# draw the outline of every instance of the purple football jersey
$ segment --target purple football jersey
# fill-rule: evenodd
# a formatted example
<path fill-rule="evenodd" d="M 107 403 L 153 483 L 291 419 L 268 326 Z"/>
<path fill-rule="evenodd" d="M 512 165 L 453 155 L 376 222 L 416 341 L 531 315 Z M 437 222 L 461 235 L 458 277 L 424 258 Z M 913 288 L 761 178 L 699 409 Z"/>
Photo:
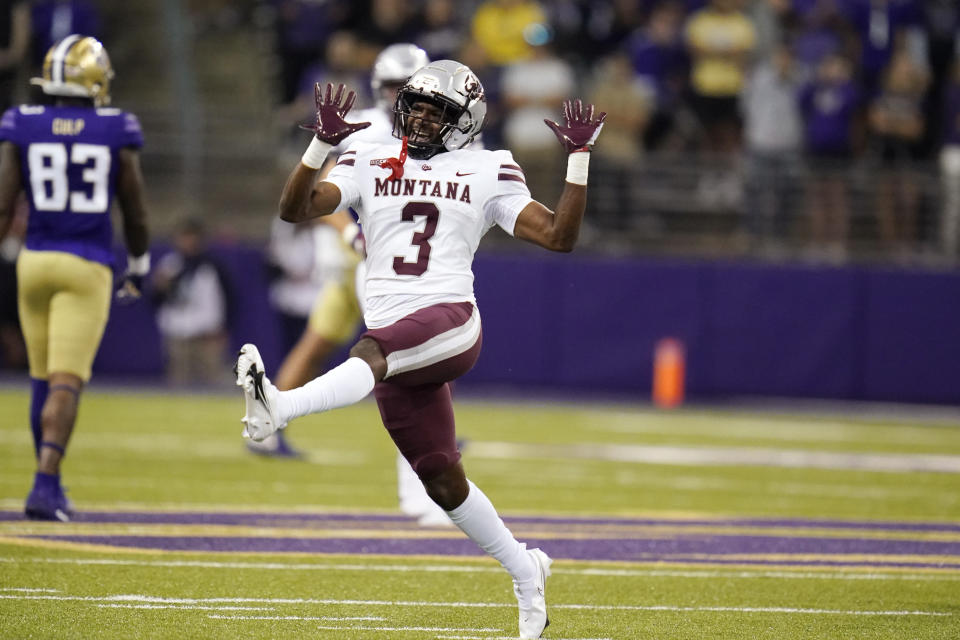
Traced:
<path fill-rule="evenodd" d="M 26 243 L 27 249 L 70 252 L 89 260 L 111 265 L 113 261 L 113 232 L 110 213 L 116 185 L 120 148 L 140 148 L 143 144 L 142 130 L 136 116 L 118 109 L 54 106 L 24 106 L 8 109 L 0 121 L 0 139 L 15 144 L 19 150 L 23 186 L 30 206 Z"/>

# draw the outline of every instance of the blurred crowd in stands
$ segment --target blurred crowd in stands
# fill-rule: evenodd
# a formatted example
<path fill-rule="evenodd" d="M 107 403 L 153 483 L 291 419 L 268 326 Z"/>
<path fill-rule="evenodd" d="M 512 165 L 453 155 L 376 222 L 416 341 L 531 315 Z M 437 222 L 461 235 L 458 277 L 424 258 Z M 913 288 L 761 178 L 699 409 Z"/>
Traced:
<path fill-rule="evenodd" d="M 596 159 L 592 221 L 605 228 L 660 230 L 670 219 L 653 215 L 678 208 L 739 213 L 745 238 L 770 248 L 786 238 L 801 238 L 811 256 L 839 262 L 846 258 L 852 225 L 861 225 L 883 251 L 906 257 L 924 251 L 947 255 L 957 254 L 960 214 L 960 70 L 957 65 L 960 4 L 952 0 L 492 0 L 465 2 L 448 0 L 267 0 L 256 7 L 268 10 L 276 30 L 279 123 L 309 119 L 314 81 L 341 81 L 364 91 L 373 59 L 384 46 L 401 41 L 418 43 L 434 58 L 455 58 L 471 66 L 483 80 L 489 102 L 485 145 L 510 148 L 527 171 L 532 188 L 547 201 L 559 188 L 556 178 L 560 156 L 542 118 L 557 116 L 560 101 L 576 94 L 599 104 L 610 113 Z M 690 201 L 658 204 L 650 198 L 658 166 L 677 156 L 695 164 L 698 176 L 681 191 Z"/>

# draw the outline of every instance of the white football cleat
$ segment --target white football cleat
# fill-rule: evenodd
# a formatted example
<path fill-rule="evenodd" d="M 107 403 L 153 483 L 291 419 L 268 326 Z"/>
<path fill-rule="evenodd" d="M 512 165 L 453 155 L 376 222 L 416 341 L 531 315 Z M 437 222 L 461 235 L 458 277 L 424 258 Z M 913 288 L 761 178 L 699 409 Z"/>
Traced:
<path fill-rule="evenodd" d="M 514 592 L 517 598 L 519 607 L 519 634 L 521 639 L 533 639 L 540 638 L 542 633 L 549 624 L 545 601 L 545 581 L 551 574 L 552 559 L 537 548 L 525 551 L 534 560 L 536 572 L 533 581 L 521 585 L 514 581 Z"/>
<path fill-rule="evenodd" d="M 262 359 L 256 346 L 248 343 L 241 348 L 235 370 L 237 374 L 236 384 L 242 388 L 245 396 L 246 414 L 241 420 L 244 424 L 243 436 L 257 442 L 262 441 L 278 430 L 284 428 L 287 424 L 280 422 L 277 407 L 279 392 L 266 376 Z"/>

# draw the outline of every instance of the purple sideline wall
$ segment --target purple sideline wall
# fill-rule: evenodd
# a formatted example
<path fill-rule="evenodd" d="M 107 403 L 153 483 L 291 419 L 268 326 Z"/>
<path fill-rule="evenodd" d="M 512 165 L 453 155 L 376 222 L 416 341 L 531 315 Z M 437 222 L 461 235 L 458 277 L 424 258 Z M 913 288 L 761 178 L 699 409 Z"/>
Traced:
<path fill-rule="evenodd" d="M 621 259 L 522 252 L 518 254 L 480 253 L 475 260 L 475 287 L 484 327 L 484 345 L 478 364 L 461 382 L 465 385 L 494 385 L 516 389 L 613 393 L 649 399 L 654 343 L 666 335 L 682 339 L 687 348 L 687 397 L 702 400 L 745 395 L 960 404 L 960 273 L 913 271 L 860 267 L 833 268 L 726 261 L 685 261 L 662 259 Z M 267 285 L 261 249 L 231 245 L 214 250 L 243 294 L 231 328 L 233 347 L 252 340 L 262 349 L 268 370 L 274 370 L 282 357 L 278 330 L 266 297 Z M 115 305 L 94 370 L 99 376 L 158 376 L 162 370 L 162 347 L 149 305 L 142 301 L 125 307 Z"/>

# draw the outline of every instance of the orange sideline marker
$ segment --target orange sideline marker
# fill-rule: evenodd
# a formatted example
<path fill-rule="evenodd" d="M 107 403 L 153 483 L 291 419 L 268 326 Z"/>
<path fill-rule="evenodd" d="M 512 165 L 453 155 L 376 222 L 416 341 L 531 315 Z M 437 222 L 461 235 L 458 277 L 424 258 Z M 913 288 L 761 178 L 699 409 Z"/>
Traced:
<path fill-rule="evenodd" d="M 685 383 L 685 351 L 683 343 L 679 340 L 674 338 L 663 338 L 655 344 L 652 398 L 655 405 L 662 408 L 672 408 L 681 405 L 684 399 Z"/>

